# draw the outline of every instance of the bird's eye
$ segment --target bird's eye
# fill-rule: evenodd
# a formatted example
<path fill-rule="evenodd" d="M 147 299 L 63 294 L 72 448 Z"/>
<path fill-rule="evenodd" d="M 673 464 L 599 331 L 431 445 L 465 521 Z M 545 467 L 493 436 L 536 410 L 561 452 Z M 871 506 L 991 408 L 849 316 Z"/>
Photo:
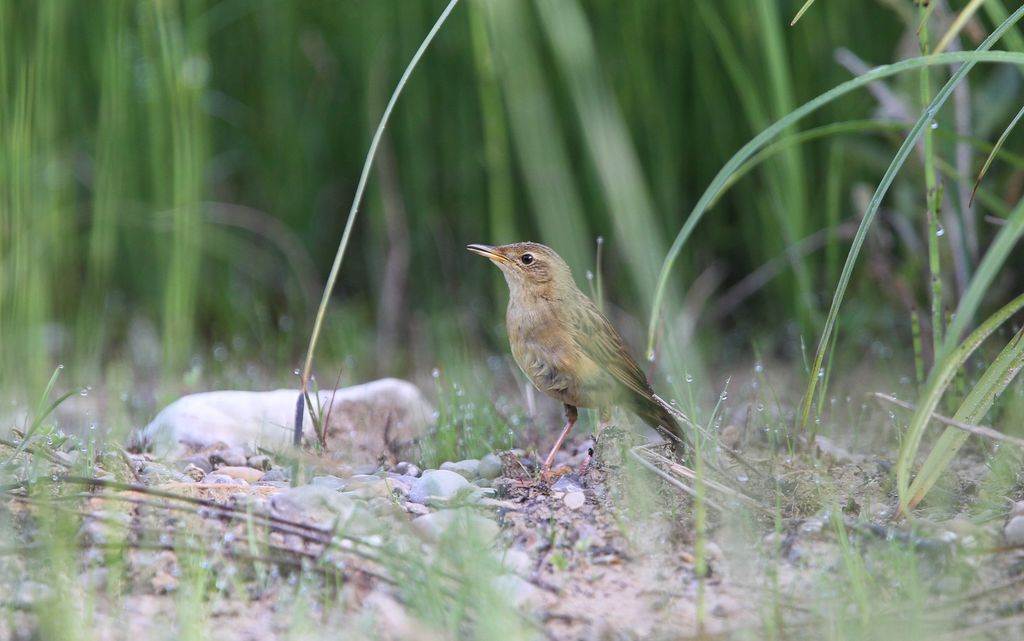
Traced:
<path fill-rule="evenodd" d="M 526 253 L 521 256 L 521 261 L 525 266 L 530 264 L 534 261 L 534 257 L 531 253 Z"/>

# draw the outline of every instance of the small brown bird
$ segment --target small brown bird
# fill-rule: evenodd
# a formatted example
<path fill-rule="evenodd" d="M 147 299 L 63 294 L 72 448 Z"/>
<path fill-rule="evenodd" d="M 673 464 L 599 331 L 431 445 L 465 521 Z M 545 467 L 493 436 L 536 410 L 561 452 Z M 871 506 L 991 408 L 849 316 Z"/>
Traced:
<path fill-rule="evenodd" d="M 544 463 L 542 473 L 549 471 L 555 455 L 576 421 L 578 407 L 598 408 L 604 412 L 612 406 L 624 406 L 680 447 L 687 441 L 682 428 L 654 395 L 645 375 L 629 353 L 622 337 L 598 308 L 577 286 L 566 262 L 547 246 L 531 241 L 499 246 L 471 244 L 466 249 L 489 259 L 501 269 L 511 291 L 507 311 L 507 329 L 512 353 L 518 365 L 538 389 L 564 404 L 567 423 Z"/>

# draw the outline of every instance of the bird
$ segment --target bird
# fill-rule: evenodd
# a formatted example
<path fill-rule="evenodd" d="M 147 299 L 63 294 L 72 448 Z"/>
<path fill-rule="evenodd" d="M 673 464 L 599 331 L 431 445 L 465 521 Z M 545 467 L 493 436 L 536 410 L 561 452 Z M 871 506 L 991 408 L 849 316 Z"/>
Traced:
<path fill-rule="evenodd" d="M 677 451 L 682 451 L 687 441 L 682 427 L 655 395 L 645 375 L 630 353 L 622 336 L 594 303 L 577 286 L 568 264 L 550 247 L 536 242 L 519 242 L 499 246 L 468 244 L 467 250 L 487 258 L 502 271 L 510 292 L 506 318 L 508 338 L 514 360 L 536 388 L 564 404 L 566 424 L 540 469 L 543 476 L 548 476 L 555 456 L 578 419 L 578 408 L 597 408 L 605 416 L 613 406 L 626 408 L 675 444 Z"/>

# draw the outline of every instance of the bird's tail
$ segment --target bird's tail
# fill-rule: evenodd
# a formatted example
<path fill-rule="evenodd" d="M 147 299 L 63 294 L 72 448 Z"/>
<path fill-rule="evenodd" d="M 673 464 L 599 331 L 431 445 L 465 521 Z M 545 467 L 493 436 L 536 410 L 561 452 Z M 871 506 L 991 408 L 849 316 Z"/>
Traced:
<path fill-rule="evenodd" d="M 641 398 L 636 405 L 634 411 L 643 421 L 663 435 L 668 440 L 673 443 L 675 451 L 681 454 L 686 451 L 688 444 L 688 438 L 682 426 L 673 414 L 654 396 L 650 398 Z"/>

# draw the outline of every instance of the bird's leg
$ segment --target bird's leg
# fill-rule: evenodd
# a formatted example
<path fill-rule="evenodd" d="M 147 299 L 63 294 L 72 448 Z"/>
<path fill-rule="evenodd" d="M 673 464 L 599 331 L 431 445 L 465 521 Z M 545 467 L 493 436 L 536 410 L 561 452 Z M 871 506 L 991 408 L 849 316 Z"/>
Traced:
<path fill-rule="evenodd" d="M 565 414 L 567 422 L 565 426 L 550 452 L 546 458 L 541 470 L 542 475 L 546 475 L 550 470 L 555 456 L 558 451 L 577 420 L 578 416 L 577 408 L 571 405 L 565 404 Z"/>

